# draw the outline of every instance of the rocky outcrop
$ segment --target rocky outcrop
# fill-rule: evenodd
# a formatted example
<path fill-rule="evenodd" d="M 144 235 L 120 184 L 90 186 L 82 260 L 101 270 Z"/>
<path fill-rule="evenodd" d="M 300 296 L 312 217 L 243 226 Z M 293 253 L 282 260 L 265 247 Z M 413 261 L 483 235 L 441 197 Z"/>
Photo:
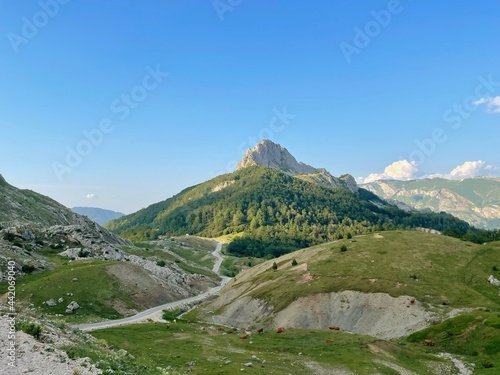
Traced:
<path fill-rule="evenodd" d="M 121 245 L 131 245 L 131 243 L 110 232 L 86 217 L 77 214 L 50 198 L 29 190 L 20 189 L 8 184 L 1 176 L 0 181 L 0 236 L 24 241 L 42 241 L 46 245 L 60 245 L 65 243 L 72 244 L 76 247 L 84 248 L 90 256 L 98 259 L 115 260 L 123 260 L 123 254 L 117 248 Z M 32 247 L 37 247 L 35 242 Z M 70 247 L 66 246 L 66 250 Z"/>
<path fill-rule="evenodd" d="M 264 166 L 282 171 L 292 176 L 296 176 L 307 181 L 317 183 L 324 186 L 345 188 L 356 193 L 358 189 L 357 183 L 353 177 L 349 175 L 344 175 L 339 178 L 332 176 L 325 168 L 316 168 L 301 162 L 298 162 L 294 156 L 285 148 L 269 140 L 262 140 L 253 148 L 248 150 L 236 167 L 237 170 L 250 166 L 257 165 Z"/>
<path fill-rule="evenodd" d="M 67 306 L 66 311 L 66 313 L 72 313 L 80 308 L 79 304 L 75 301 L 73 301 Z"/>
<path fill-rule="evenodd" d="M 84 217 L 79 217 L 79 223 L 75 225 L 64 226 L 58 225 L 47 228 L 45 231 L 49 239 L 59 238 L 63 238 L 72 243 L 80 244 L 82 248 L 75 247 L 66 249 L 61 255 L 75 258 L 82 257 L 90 257 L 95 259 L 110 260 L 124 260 L 124 256 L 122 252 L 119 248 L 120 245 L 132 245 L 129 241 L 125 240 L 103 228 L 96 223 Z"/>
<path fill-rule="evenodd" d="M 269 140 L 263 140 L 256 145 L 253 149 L 249 149 L 238 164 L 236 168 L 237 170 L 252 165 L 260 165 L 269 167 L 275 169 L 281 170 L 292 175 L 303 174 L 310 174 L 319 172 L 319 170 L 311 166 L 298 161 L 289 153 L 287 149 Z"/>
<path fill-rule="evenodd" d="M 490 275 L 488 279 L 488 282 L 493 285 L 495 286 L 499 286 L 500 288 L 500 280 L 496 279 L 493 275 Z"/>
<path fill-rule="evenodd" d="M 213 287 L 217 284 L 205 276 L 197 274 L 188 274 L 183 270 L 174 262 L 170 263 L 164 267 L 157 265 L 155 261 L 147 259 L 134 255 L 130 255 L 128 259 L 130 263 L 138 265 L 149 273 L 159 284 L 168 289 L 169 289 L 172 294 L 177 296 L 177 299 L 189 297 L 205 290 L 207 286 Z"/>

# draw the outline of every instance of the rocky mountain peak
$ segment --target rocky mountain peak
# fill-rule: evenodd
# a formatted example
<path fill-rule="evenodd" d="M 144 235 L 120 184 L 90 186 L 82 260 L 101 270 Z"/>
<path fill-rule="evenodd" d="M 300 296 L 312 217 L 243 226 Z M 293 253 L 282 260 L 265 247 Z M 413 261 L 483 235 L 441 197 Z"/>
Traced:
<path fill-rule="evenodd" d="M 292 175 L 317 173 L 319 170 L 311 166 L 298 161 L 292 156 L 288 150 L 280 145 L 275 143 L 270 140 L 263 140 L 251 149 L 248 149 L 246 153 L 235 169 L 241 169 L 251 165 L 260 165 L 280 170 Z"/>
<path fill-rule="evenodd" d="M 359 189 L 353 177 L 349 175 L 344 175 L 339 178 L 332 176 L 325 168 L 316 168 L 302 162 L 298 162 L 294 156 L 285 148 L 280 145 L 275 143 L 270 140 L 263 140 L 252 148 L 247 150 L 241 161 L 237 164 L 236 171 L 252 165 L 259 165 L 279 170 L 293 176 L 299 176 L 303 179 L 308 181 L 317 183 L 325 186 L 342 187 L 355 192 Z"/>

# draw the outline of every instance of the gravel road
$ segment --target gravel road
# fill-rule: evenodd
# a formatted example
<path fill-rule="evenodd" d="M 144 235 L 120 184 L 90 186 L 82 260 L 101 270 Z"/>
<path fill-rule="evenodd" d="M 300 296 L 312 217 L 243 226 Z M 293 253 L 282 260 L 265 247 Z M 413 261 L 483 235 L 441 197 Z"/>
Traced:
<path fill-rule="evenodd" d="M 82 330 L 83 331 L 89 331 L 106 328 L 131 324 L 145 321 L 149 319 L 158 318 L 158 315 L 164 310 L 178 307 L 203 300 L 216 293 L 226 285 L 230 278 L 219 274 L 221 264 L 224 258 L 221 254 L 222 243 L 218 242 L 216 248 L 212 254 L 217 259 L 212 271 L 222 277 L 222 280 L 220 285 L 209 290 L 199 295 L 154 307 L 129 317 L 121 319 L 89 324 L 85 324 L 73 326 L 73 328 Z"/>

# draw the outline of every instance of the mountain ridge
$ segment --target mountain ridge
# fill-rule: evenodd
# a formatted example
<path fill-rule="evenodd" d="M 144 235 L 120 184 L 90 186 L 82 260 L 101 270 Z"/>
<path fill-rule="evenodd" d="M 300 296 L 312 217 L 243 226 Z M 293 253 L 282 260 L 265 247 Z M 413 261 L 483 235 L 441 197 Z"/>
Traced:
<path fill-rule="evenodd" d="M 335 177 L 324 168 L 316 168 L 310 165 L 298 161 L 286 148 L 267 139 L 264 139 L 248 150 L 236 167 L 236 170 L 240 170 L 249 166 L 258 165 L 274 169 L 279 170 L 292 176 L 296 176 L 310 182 L 315 182 L 321 185 L 345 188 L 351 191 L 356 192 L 358 188 L 357 184 L 353 176 L 347 174 L 340 177 Z"/>
<path fill-rule="evenodd" d="M 72 207 L 71 210 L 76 213 L 80 215 L 86 216 L 90 219 L 98 223 L 99 225 L 103 226 L 109 221 L 126 215 L 123 213 L 96 207 L 87 207 L 79 206 L 77 207 Z"/>
<path fill-rule="evenodd" d="M 462 219 L 475 226 L 486 229 L 493 229 L 500 228 L 500 178 L 492 177 L 476 177 L 462 180 L 450 180 L 442 178 L 431 178 L 407 181 L 391 180 L 380 180 L 361 185 L 364 188 L 376 194 L 382 199 L 398 201 L 418 210 L 429 210 L 433 212 L 445 211 Z"/>
<path fill-rule="evenodd" d="M 242 234 L 272 244 L 262 253 L 275 256 L 291 249 L 361 233 L 392 228 L 427 227 L 441 231 L 451 228 L 463 234 L 470 229 L 469 225 L 449 215 L 402 211 L 366 190 L 345 186 L 352 176 L 347 175 L 341 176 L 342 186 L 335 186 L 328 181 L 320 182 L 317 174 L 293 174 L 312 170 L 310 166 L 301 166 L 283 171 L 283 167 L 297 167 L 295 158 L 278 168 L 259 165 L 253 162 L 253 156 L 244 158 L 234 173 L 221 175 L 203 183 L 185 189 L 172 197 L 134 213 L 107 223 L 107 228 L 131 240 L 139 241 L 187 234 L 208 237 Z M 280 161 L 283 154 L 289 159 L 288 150 L 264 140 L 257 148 L 269 146 L 276 150 L 277 157 L 268 157 L 267 161 Z"/>

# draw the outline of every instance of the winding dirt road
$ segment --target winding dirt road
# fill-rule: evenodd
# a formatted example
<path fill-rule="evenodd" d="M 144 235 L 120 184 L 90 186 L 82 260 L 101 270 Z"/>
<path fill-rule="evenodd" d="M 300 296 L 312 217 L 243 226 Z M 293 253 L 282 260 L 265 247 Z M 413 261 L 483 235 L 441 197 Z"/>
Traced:
<path fill-rule="evenodd" d="M 212 254 L 216 259 L 216 261 L 212 271 L 222 277 L 220 285 L 209 290 L 199 295 L 154 307 L 129 317 L 121 319 L 89 324 L 85 324 L 73 326 L 73 328 L 82 330 L 83 331 L 89 331 L 106 328 L 131 324 L 141 322 L 157 317 L 164 310 L 178 307 L 195 302 L 203 300 L 216 293 L 226 285 L 230 278 L 219 274 L 220 267 L 224 258 L 221 254 L 222 243 L 218 242 L 216 248 Z"/>

